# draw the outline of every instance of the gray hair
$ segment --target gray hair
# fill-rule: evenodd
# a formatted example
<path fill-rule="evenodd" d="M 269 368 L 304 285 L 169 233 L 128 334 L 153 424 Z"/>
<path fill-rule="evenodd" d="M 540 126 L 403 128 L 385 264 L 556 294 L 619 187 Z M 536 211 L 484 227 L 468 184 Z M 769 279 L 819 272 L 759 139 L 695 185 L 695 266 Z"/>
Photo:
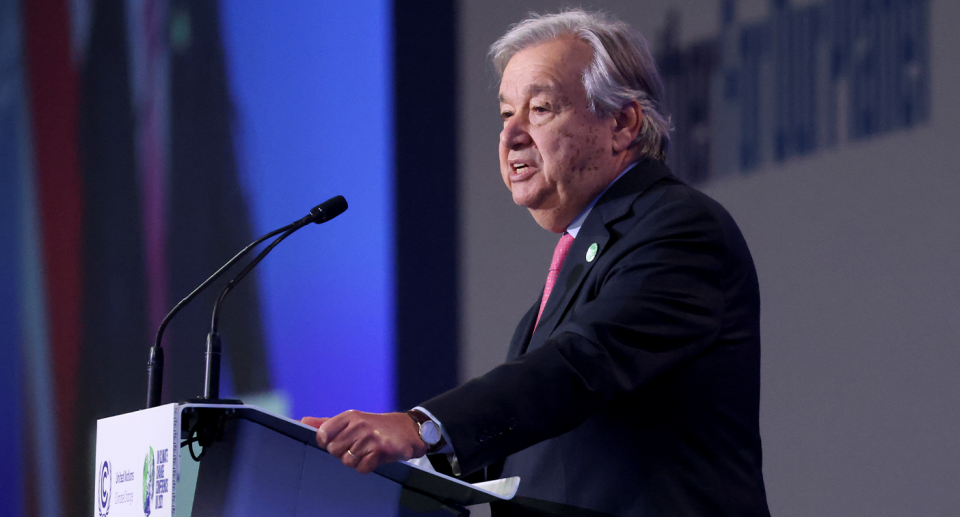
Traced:
<path fill-rule="evenodd" d="M 541 15 L 532 13 L 528 18 L 515 25 L 490 47 L 490 55 L 497 73 L 500 77 L 509 61 L 518 51 L 564 36 L 577 38 L 592 46 L 593 57 L 589 66 L 584 70 L 582 79 L 587 94 L 589 110 L 598 117 L 607 117 L 615 114 L 625 105 L 635 100 L 639 102 L 644 114 L 641 130 L 631 146 L 638 146 L 642 155 L 664 161 L 669 143 L 670 119 L 661 110 L 663 99 L 663 87 L 646 39 L 637 31 L 623 22 L 609 18 L 603 14 L 574 9 L 555 14 Z"/>

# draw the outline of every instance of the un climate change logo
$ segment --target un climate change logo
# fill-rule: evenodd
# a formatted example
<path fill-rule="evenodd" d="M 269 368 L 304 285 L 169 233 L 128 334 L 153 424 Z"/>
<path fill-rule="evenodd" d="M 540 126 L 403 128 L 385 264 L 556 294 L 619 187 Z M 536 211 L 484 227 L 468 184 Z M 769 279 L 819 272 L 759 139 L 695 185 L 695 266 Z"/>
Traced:
<path fill-rule="evenodd" d="M 97 479 L 98 485 L 98 514 L 102 517 L 106 517 L 109 512 L 111 500 L 112 480 L 112 473 L 111 462 L 104 460 L 100 466 Z"/>
<path fill-rule="evenodd" d="M 149 516 L 151 512 L 151 507 L 155 477 L 154 449 L 150 447 L 144 461 L 143 480 L 143 490 L 142 494 L 143 500 L 143 510 L 145 516 Z"/>

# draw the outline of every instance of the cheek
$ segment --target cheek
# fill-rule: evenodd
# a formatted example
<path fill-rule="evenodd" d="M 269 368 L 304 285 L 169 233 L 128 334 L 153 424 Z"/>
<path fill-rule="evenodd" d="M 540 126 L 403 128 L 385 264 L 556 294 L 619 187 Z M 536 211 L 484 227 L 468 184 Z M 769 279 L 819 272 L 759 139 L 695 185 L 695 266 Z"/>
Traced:
<path fill-rule="evenodd" d="M 549 162 L 552 167 L 567 167 L 571 161 L 575 148 L 576 139 L 572 133 L 564 128 L 558 131 L 552 132 L 545 132 L 538 141 L 537 145 L 542 155 L 543 162 Z"/>
<path fill-rule="evenodd" d="M 603 154 L 600 135 L 600 128 L 594 127 L 586 127 L 579 130 L 568 128 L 561 133 L 561 144 L 567 151 L 567 164 L 569 172 L 574 176 L 581 176 L 586 173 L 596 172 L 600 167 Z"/>
<path fill-rule="evenodd" d="M 589 148 L 591 152 L 588 158 L 587 172 L 593 172 L 598 171 L 601 167 L 604 157 L 609 154 L 610 150 L 605 141 L 601 138 L 602 133 L 602 128 L 593 128 L 588 135 Z"/>

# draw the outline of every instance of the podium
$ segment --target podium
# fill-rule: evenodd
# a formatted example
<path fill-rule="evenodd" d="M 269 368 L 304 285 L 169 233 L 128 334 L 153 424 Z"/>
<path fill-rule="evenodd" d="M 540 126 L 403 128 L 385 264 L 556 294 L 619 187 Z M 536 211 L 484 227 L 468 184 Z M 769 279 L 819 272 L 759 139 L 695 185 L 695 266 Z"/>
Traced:
<path fill-rule="evenodd" d="M 424 515 L 470 515 L 465 506 L 512 499 L 516 493 L 520 478 L 472 484 L 428 470 L 408 461 L 381 465 L 373 474 L 361 475 L 316 445 L 314 428 L 252 406 L 192 403 L 176 403 L 99 420 L 97 426 L 96 469 L 94 515 L 102 517 L 137 516 L 151 517 L 220 516 L 396 516 L 402 508 Z"/>

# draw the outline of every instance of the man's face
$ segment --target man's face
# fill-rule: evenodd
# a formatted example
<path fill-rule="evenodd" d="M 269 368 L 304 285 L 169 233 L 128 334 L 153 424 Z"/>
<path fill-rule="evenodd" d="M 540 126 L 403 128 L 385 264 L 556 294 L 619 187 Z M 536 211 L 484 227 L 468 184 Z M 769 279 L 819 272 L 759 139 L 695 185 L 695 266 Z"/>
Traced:
<path fill-rule="evenodd" d="M 578 213 L 611 182 L 619 172 L 612 148 L 614 117 L 600 119 L 589 111 L 582 75 L 592 57 L 592 49 L 584 42 L 570 38 L 560 38 L 521 50 L 512 57 L 504 70 L 499 90 L 500 110 L 503 121 L 499 150 L 501 173 L 506 186 L 511 190 L 515 203 L 527 207 L 537 222 L 544 228 L 557 233 L 562 232 Z"/>

